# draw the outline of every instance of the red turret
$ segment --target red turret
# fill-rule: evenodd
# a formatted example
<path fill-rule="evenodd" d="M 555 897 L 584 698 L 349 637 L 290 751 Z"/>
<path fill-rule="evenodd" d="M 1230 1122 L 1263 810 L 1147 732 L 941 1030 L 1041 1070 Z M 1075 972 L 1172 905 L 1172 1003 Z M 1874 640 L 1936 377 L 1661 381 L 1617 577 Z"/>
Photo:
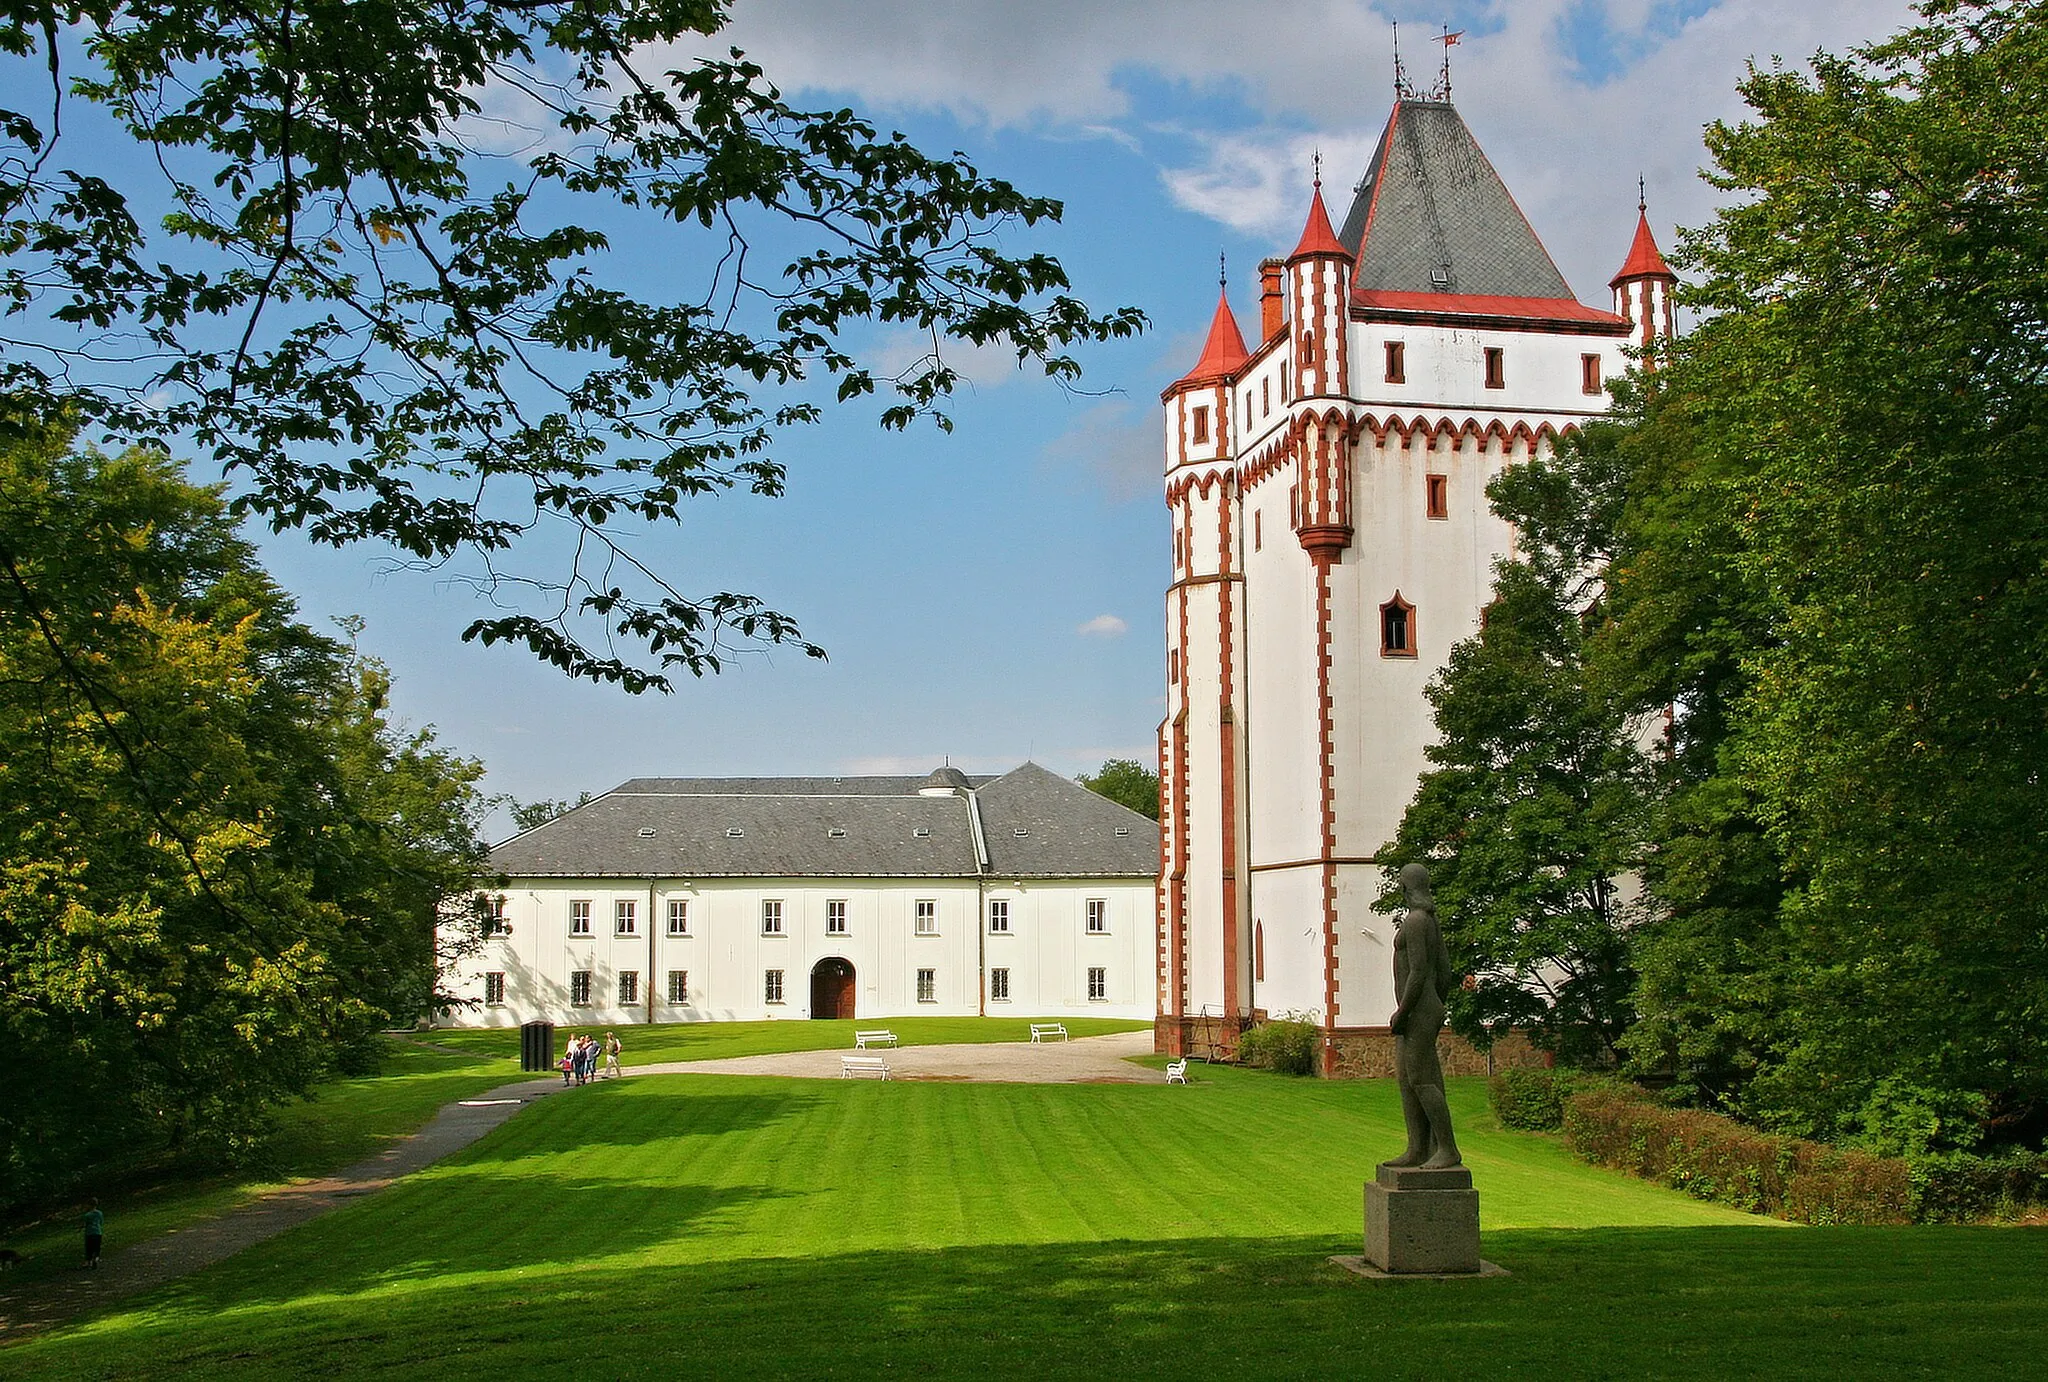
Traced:
<path fill-rule="evenodd" d="M 1614 311 L 1632 323 L 1634 343 L 1645 352 L 1646 363 L 1657 339 L 1668 339 L 1674 334 L 1673 301 L 1678 280 L 1659 250 L 1647 220 L 1646 204 L 1639 201 L 1639 221 L 1627 259 L 1610 283 L 1614 296 Z"/>
<path fill-rule="evenodd" d="M 1305 256 L 1330 254 L 1346 258 L 1351 257 L 1336 236 L 1320 193 L 1321 180 L 1317 179 L 1309 215 L 1299 242 L 1289 257 L 1290 262 Z"/>
<path fill-rule="evenodd" d="M 1219 293 L 1219 299 L 1202 353 L 1194 367 L 1177 384 L 1184 385 L 1224 378 L 1236 372 L 1250 358 L 1242 334 L 1229 304 L 1226 290 Z"/>

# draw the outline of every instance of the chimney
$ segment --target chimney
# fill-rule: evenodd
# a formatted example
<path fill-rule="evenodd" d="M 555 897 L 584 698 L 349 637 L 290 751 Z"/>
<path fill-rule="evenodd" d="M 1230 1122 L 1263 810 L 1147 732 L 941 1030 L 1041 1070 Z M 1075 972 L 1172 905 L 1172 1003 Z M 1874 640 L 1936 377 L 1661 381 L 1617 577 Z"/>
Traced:
<path fill-rule="evenodd" d="M 1276 258 L 1267 258 L 1260 263 L 1261 301 L 1261 342 L 1270 341 L 1285 329 L 1285 298 L 1283 285 L 1284 261 Z"/>

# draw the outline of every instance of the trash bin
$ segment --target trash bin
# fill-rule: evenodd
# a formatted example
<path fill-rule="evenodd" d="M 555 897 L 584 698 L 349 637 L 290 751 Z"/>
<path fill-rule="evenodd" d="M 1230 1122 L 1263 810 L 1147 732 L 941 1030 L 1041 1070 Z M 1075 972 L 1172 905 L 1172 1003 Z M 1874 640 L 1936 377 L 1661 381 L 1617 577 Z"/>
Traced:
<path fill-rule="evenodd" d="M 521 1068 L 523 1072 L 541 1072 L 552 1068 L 554 1037 L 554 1023 L 543 1021 L 534 1021 L 523 1024 L 521 1028 Z"/>

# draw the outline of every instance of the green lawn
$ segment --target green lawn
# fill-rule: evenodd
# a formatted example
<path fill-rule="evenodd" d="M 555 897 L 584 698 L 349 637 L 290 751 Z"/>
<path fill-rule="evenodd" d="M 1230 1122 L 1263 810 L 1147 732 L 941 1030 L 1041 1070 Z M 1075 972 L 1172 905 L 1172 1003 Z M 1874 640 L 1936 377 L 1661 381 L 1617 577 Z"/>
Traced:
<path fill-rule="evenodd" d="M 276 1116 L 276 1129 L 249 1164 L 225 1173 L 195 1175 L 191 1167 L 179 1166 L 101 1196 L 112 1242 L 135 1242 L 231 1209 L 264 1192 L 297 1179 L 325 1175 L 366 1158 L 425 1124 L 441 1105 L 518 1079 L 516 1068 L 470 1055 L 437 1050 L 402 1039 L 387 1039 L 383 1067 L 376 1075 L 331 1081 L 315 1088 L 310 1098 L 281 1107 Z M 7 1235 L 6 1242 L 27 1259 L 7 1279 L 23 1285 L 74 1265 L 81 1247 L 75 1213 L 68 1209 L 49 1220 Z"/>
<path fill-rule="evenodd" d="M 901 1017 L 884 1019 L 682 1023 L 618 1027 L 558 1025 L 555 1055 L 572 1032 L 618 1032 L 624 1048 L 624 1065 L 713 1059 L 805 1050 L 853 1048 L 855 1030 L 883 1028 L 896 1032 L 904 1045 L 919 1045 L 1027 1041 L 1032 1021 L 1061 1020 L 1072 1037 L 1151 1029 L 1149 1022 L 1098 1018 L 1035 1019 L 1027 1016 L 1014 1018 Z M 438 1030 L 429 1037 L 434 1043 L 467 1052 L 516 1062 L 520 1053 L 518 1028 Z"/>
<path fill-rule="evenodd" d="M 0 1377 L 330 1376 L 443 1378 L 948 1375 L 1182 1377 L 1207 1369 L 1245 1376 L 1500 1377 L 2043 1375 L 2039 1305 L 2048 1231 L 1987 1229 L 1805 1230 L 1760 1221 L 1576 1163 L 1553 1140 L 1494 1127 L 1479 1081 L 1454 1082 L 1462 1141 L 1482 1194 L 1486 1253 L 1514 1275 L 1453 1283 L 1363 1281 L 1326 1265 L 1329 1254 L 1357 1250 L 1363 1176 L 1401 1141 L 1395 1092 L 1385 1082 L 1319 1082 L 1198 1066 L 1193 1087 L 864 1083 L 686 1075 L 627 1079 L 539 1103 L 456 1159 L 117 1312 L 0 1354 Z"/>

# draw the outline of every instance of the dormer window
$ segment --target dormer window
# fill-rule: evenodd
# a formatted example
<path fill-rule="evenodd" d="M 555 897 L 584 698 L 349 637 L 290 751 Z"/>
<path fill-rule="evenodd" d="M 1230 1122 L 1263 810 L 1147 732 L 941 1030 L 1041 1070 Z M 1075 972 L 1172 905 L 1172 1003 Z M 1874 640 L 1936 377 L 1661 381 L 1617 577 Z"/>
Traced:
<path fill-rule="evenodd" d="M 930 827 L 916 827 L 913 831 L 913 836 L 920 839 L 929 838 L 932 834 Z"/>
<path fill-rule="evenodd" d="M 828 827 L 828 838 L 833 839 L 841 839 L 845 838 L 847 833 L 844 828 L 836 827 Z"/>
<path fill-rule="evenodd" d="M 743 838 L 744 833 L 741 827 L 734 826 L 728 828 L 726 832 L 726 837 L 730 839 L 736 839 Z"/>

